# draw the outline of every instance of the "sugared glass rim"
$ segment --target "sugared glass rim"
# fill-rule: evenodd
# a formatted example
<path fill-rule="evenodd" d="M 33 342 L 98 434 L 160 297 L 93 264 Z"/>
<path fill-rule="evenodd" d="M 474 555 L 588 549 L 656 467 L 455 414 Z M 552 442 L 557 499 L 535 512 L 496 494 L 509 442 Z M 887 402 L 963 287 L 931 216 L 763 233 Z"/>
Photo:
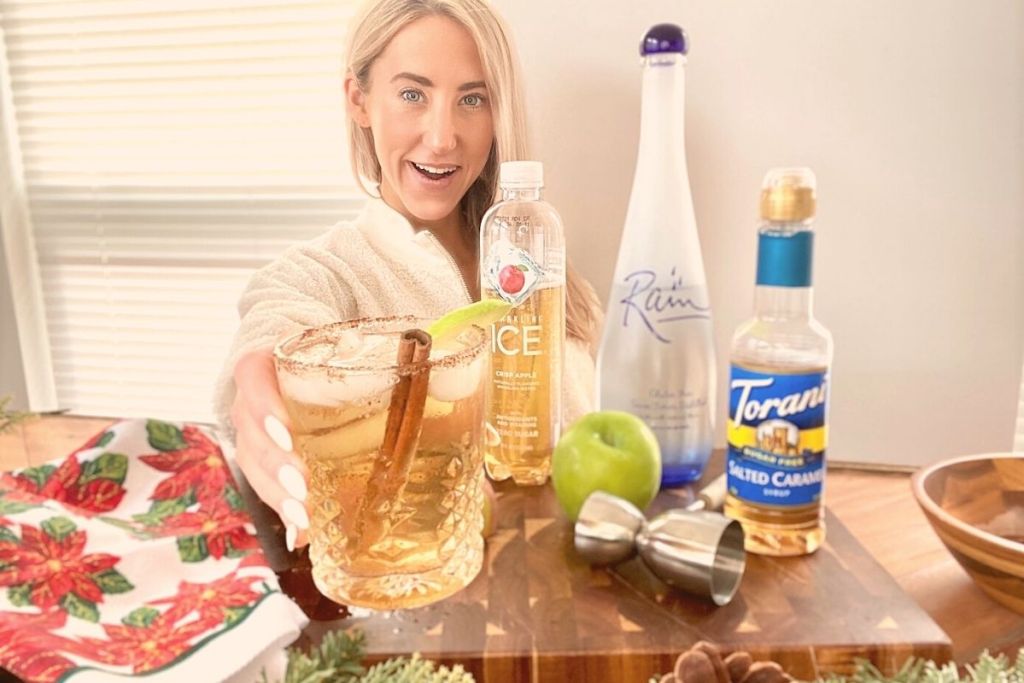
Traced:
<path fill-rule="evenodd" d="M 286 355 L 284 348 L 336 330 L 356 329 L 361 331 L 376 330 L 386 334 L 398 333 L 410 329 L 424 329 L 434 320 L 415 316 L 388 316 L 372 318 L 368 317 L 332 323 L 306 329 L 288 336 L 275 345 L 273 353 L 277 368 L 291 374 L 315 371 L 319 373 L 325 372 L 330 376 L 343 376 L 386 373 L 402 376 L 428 369 L 442 369 L 453 368 L 471 360 L 481 353 L 487 341 L 487 335 L 484 329 L 474 324 L 460 334 L 458 339 L 467 334 L 475 334 L 479 340 L 469 344 L 463 349 L 436 359 L 401 366 L 396 363 L 387 365 L 357 365 L 333 366 L 296 359 Z M 409 323 L 405 327 L 398 323 Z"/>

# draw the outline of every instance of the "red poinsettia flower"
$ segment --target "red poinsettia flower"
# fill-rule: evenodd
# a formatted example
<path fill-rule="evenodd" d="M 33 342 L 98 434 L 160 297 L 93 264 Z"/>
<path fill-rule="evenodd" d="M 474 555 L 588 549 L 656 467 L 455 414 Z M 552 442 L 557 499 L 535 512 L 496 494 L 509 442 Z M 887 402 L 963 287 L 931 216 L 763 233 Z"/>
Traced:
<path fill-rule="evenodd" d="M 257 537 L 246 530 L 245 526 L 250 520 L 244 512 L 231 509 L 221 498 L 216 504 L 193 512 L 185 512 L 166 517 L 157 528 L 149 530 L 162 535 L 187 536 L 204 536 L 208 553 L 218 559 L 225 556 L 230 547 L 237 551 L 256 549 L 260 546 Z"/>
<path fill-rule="evenodd" d="M 102 624 L 108 639 L 83 638 L 79 646 L 83 651 L 87 651 L 92 658 L 105 663 L 120 666 L 131 666 L 134 673 L 149 671 L 172 661 L 191 648 L 191 642 L 195 637 L 208 631 L 220 623 L 201 619 L 182 625 L 176 623 L 176 617 L 168 612 L 157 617 L 147 626 Z"/>
<path fill-rule="evenodd" d="M 78 454 L 96 447 L 102 442 L 106 443 L 114 437 L 114 433 L 110 430 L 110 427 L 106 427 L 92 436 L 88 441 L 73 452 L 72 457 Z"/>
<path fill-rule="evenodd" d="M 31 478 L 23 474 L 16 474 L 14 479 L 18 488 L 41 497 L 63 502 L 89 513 L 100 513 L 112 511 L 121 501 L 125 494 L 125 489 L 116 481 L 106 478 L 95 478 L 83 484 L 78 483 L 82 473 L 81 465 L 76 456 L 72 455 L 65 459 L 61 464 L 50 476 L 41 487 Z"/>
<path fill-rule="evenodd" d="M 141 460 L 157 470 L 175 474 L 160 483 L 151 497 L 155 500 L 167 500 L 179 498 L 195 487 L 196 500 L 201 502 L 221 497 L 225 484 L 230 480 L 230 474 L 219 448 L 196 427 L 192 425 L 185 425 L 181 431 L 186 447 L 178 450 L 140 456 Z"/>
<path fill-rule="evenodd" d="M 21 480 L 15 473 L 8 472 L 0 473 L 0 494 L 5 502 L 17 502 L 35 504 L 39 502 L 40 498 L 37 493 L 22 485 Z"/>
<path fill-rule="evenodd" d="M 95 603 L 103 602 L 103 592 L 94 579 L 94 575 L 112 568 L 120 561 L 118 557 L 103 553 L 83 554 L 86 542 L 85 531 L 74 531 L 58 541 L 36 528 L 22 524 L 22 538 L 20 544 L 11 540 L 0 540 L 0 562 L 10 565 L 0 570 L 0 586 L 29 584 L 31 588 L 30 600 L 33 604 L 44 609 L 54 606 L 68 593 L 73 593 L 82 599 Z"/>
<path fill-rule="evenodd" d="M 24 679 L 44 683 L 52 683 L 76 666 L 74 662 L 54 651 L 66 648 L 67 640 L 52 633 L 63 626 L 67 618 L 66 613 L 58 611 L 40 613 L 0 612 L 0 666 Z"/>
<path fill-rule="evenodd" d="M 233 573 L 215 581 L 203 583 L 180 582 L 175 596 L 151 601 L 149 604 L 171 604 L 168 614 L 180 619 L 194 611 L 199 613 L 201 619 L 223 621 L 223 609 L 227 608 L 248 606 L 260 597 L 261 593 L 252 589 L 252 583 L 257 580 L 252 577 L 239 578 Z"/>

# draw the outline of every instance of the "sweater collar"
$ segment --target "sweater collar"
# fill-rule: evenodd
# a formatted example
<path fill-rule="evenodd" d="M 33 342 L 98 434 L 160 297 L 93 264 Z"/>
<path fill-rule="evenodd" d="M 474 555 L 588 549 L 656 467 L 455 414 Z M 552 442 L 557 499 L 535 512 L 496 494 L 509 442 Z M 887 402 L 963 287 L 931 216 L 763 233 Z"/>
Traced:
<path fill-rule="evenodd" d="M 423 257 L 425 249 L 435 257 L 444 255 L 435 253 L 444 249 L 428 229 L 416 230 L 404 216 L 378 197 L 371 197 L 355 223 L 364 237 L 379 253 L 403 260 L 408 258 Z"/>
<path fill-rule="evenodd" d="M 371 197 L 368 201 L 358 220 L 359 229 L 369 237 L 374 236 L 389 239 L 412 239 L 418 234 L 409 221 L 400 213 L 391 207 L 382 199 L 378 197 Z"/>

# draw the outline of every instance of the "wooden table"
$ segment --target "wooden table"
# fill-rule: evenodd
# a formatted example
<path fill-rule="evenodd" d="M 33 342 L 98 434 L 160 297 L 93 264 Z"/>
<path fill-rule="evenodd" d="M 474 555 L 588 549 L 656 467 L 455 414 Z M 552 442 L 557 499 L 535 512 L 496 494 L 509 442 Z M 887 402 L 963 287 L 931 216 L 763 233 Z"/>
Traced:
<path fill-rule="evenodd" d="M 813 557 L 786 561 L 753 558 L 738 599 L 719 611 L 678 594 L 659 595 L 649 586 L 638 591 L 605 571 L 590 569 L 572 558 L 570 526 L 560 519 L 549 491 L 500 487 L 499 528 L 488 547 L 488 578 L 475 582 L 464 594 L 433 608 L 361 621 L 373 649 L 382 657 L 391 642 L 401 642 L 405 653 L 418 649 L 430 655 L 434 647 L 416 647 L 421 643 L 439 643 L 438 654 L 475 652 L 485 642 L 493 645 L 494 657 L 481 659 L 477 680 L 569 680 L 566 655 L 572 648 L 594 646 L 593 662 L 572 670 L 612 680 L 636 680 L 649 669 L 667 670 L 671 657 L 701 635 L 732 634 L 725 642 L 786 661 L 799 677 L 826 670 L 844 670 L 851 654 L 871 656 L 890 669 L 909 651 L 968 663 L 984 648 L 1011 653 L 1024 645 L 1024 618 L 998 605 L 977 589 L 942 546 L 913 501 L 907 475 L 830 470 L 827 486 L 830 512 L 828 546 Z M 32 422 L 0 438 L 0 470 L 21 467 L 62 456 L 111 421 L 53 416 Z M 829 608 L 818 601 L 832 590 L 837 604 L 862 590 L 877 600 L 879 622 L 845 624 L 836 630 L 847 642 L 823 644 L 808 615 Z M 549 626 L 537 657 L 515 654 L 527 650 L 526 624 Z M 310 638 L 338 623 L 318 622 L 309 629 Z M 826 585 L 821 577 L 842 575 L 842 581 Z M 282 559 L 272 546 L 271 563 Z M 578 590 L 586 599 L 572 602 Z M 856 640 L 871 632 L 870 642 Z"/>

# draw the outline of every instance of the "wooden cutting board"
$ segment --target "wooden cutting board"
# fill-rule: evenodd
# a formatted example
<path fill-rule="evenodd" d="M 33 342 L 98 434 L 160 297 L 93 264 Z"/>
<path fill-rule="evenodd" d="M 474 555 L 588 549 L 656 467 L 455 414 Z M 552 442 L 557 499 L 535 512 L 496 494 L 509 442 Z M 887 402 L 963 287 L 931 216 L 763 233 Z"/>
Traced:
<path fill-rule="evenodd" d="M 354 617 L 314 594 L 301 553 L 287 554 L 269 517 L 261 524 L 271 562 L 280 570 L 283 586 L 319 618 L 306 629 L 307 642 L 316 642 L 328 629 L 357 627 L 366 633 L 371 661 L 418 652 L 431 659 L 464 665 L 480 683 L 519 681 L 550 682 L 646 682 L 651 675 L 671 670 L 677 655 L 699 640 L 714 641 L 727 650 L 749 650 L 756 659 L 776 659 L 794 676 L 808 681 L 829 672 L 850 673 L 857 658 L 866 658 L 890 674 L 910 655 L 947 662 L 953 654 L 949 638 L 870 556 L 834 515 L 828 514 L 826 545 L 811 557 L 774 559 L 750 555 L 739 593 L 729 606 L 718 608 L 665 587 L 636 560 L 613 571 L 592 568 L 575 555 L 571 524 L 563 517 L 550 486 L 527 488 L 498 484 L 497 531 L 489 540 L 483 571 L 465 591 L 432 607 Z M 651 510 L 684 506 L 692 497 L 690 488 L 661 493 Z M 721 455 L 709 469 L 709 476 L 721 471 Z"/>

